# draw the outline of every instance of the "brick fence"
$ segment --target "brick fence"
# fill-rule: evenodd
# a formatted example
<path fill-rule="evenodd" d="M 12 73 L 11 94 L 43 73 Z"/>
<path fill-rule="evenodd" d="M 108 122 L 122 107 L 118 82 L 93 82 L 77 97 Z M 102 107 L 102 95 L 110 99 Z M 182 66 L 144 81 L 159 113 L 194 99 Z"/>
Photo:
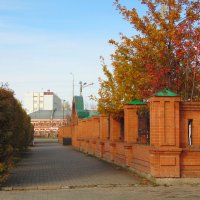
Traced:
<path fill-rule="evenodd" d="M 59 127 L 58 132 L 58 139 L 59 143 L 63 143 L 63 138 L 72 138 L 72 133 L 71 126 L 64 127 L 63 125 L 63 127 Z"/>
<path fill-rule="evenodd" d="M 76 123 L 72 123 L 71 127 L 67 127 L 59 131 L 59 140 L 62 141 L 62 137 L 72 136 L 73 146 L 79 150 L 117 164 L 123 166 L 127 166 L 138 171 L 158 178 L 175 177 L 200 177 L 200 102 L 181 102 L 179 96 L 175 95 L 155 95 L 149 99 L 148 104 L 137 103 L 124 106 L 124 115 L 123 122 L 119 119 L 115 119 L 111 116 L 107 115 L 103 115 L 93 117 L 86 119 L 76 119 Z M 146 107 L 150 114 L 149 127 L 150 136 L 146 134 L 141 134 L 140 124 L 138 116 L 139 111 L 143 110 Z"/>

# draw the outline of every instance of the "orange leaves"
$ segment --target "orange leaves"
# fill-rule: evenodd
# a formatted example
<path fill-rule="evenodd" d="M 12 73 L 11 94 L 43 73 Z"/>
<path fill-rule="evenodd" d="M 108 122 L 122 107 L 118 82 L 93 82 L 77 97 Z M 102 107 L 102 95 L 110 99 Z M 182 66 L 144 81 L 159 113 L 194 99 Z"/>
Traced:
<path fill-rule="evenodd" d="M 162 53 L 160 53 L 160 58 L 164 58 L 164 54 Z"/>
<path fill-rule="evenodd" d="M 115 52 L 111 55 L 113 71 L 108 71 L 104 64 L 103 69 L 106 79 L 100 82 L 101 86 L 99 93 L 99 106 L 100 110 L 109 113 L 118 113 L 124 104 L 133 99 L 143 99 L 148 97 L 153 93 L 164 88 L 168 88 L 180 94 L 183 100 L 199 98 L 200 75 L 199 56 L 200 48 L 199 36 L 200 32 L 198 26 L 199 15 L 200 11 L 199 4 L 197 6 L 197 0 L 142 0 L 142 4 L 148 7 L 148 11 L 145 16 L 140 17 L 135 8 L 129 10 L 120 4 L 118 0 L 115 0 L 115 5 L 120 12 L 139 33 L 129 38 L 121 34 L 121 41 L 109 40 L 110 44 L 115 45 Z M 164 3 L 165 9 L 163 16 L 160 10 Z"/>

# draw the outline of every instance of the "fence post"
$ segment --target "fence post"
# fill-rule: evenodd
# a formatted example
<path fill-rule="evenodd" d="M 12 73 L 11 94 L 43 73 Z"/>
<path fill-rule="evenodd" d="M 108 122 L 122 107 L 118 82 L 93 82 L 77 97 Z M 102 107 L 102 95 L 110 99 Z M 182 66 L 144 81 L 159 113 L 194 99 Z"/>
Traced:
<path fill-rule="evenodd" d="M 180 143 L 179 117 L 180 109 L 179 111 L 180 98 L 178 95 L 168 90 L 164 90 L 157 93 L 152 97 L 150 99 L 150 135 L 151 133 L 150 142 L 151 146 L 150 155 L 150 161 L 151 175 L 155 177 L 180 177 L 180 152 L 181 154 Z"/>
<path fill-rule="evenodd" d="M 145 103 L 139 100 L 134 100 L 130 102 L 128 102 L 130 103 L 124 106 L 124 145 L 126 161 L 126 165 L 129 166 L 130 166 L 131 163 L 133 158 L 133 152 L 132 145 L 133 143 L 137 143 L 138 135 L 138 113 L 137 115 L 138 108 L 142 107 L 140 106 L 145 106 Z"/>
<path fill-rule="evenodd" d="M 111 116 L 110 121 L 110 156 L 112 161 L 114 161 L 116 156 L 116 142 L 119 142 L 120 140 L 120 122 L 115 119 Z"/>
<path fill-rule="evenodd" d="M 109 138 L 109 132 L 108 127 L 109 129 L 108 120 L 108 115 L 104 114 L 101 114 L 100 116 L 100 120 L 99 124 L 100 122 L 99 127 L 100 125 L 99 132 L 99 137 L 100 141 L 99 146 L 100 144 L 100 150 L 99 154 L 101 154 L 98 156 L 102 157 L 104 156 L 104 152 L 105 142 L 107 142 Z"/>

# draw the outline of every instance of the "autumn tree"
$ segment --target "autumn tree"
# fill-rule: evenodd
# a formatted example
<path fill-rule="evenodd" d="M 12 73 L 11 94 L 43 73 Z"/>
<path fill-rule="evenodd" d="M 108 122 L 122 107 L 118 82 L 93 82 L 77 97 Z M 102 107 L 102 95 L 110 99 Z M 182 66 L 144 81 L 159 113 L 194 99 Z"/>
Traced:
<path fill-rule="evenodd" d="M 100 79 L 99 100 L 99 111 L 105 113 L 120 113 L 123 105 L 133 99 L 143 99 L 147 98 L 154 93 L 165 88 L 169 89 L 181 95 L 182 100 L 199 100 L 200 80 L 199 51 L 200 47 L 199 42 L 199 35 L 200 31 L 199 27 L 200 9 L 199 1 L 195 0 L 142 0 L 141 4 L 147 7 L 147 11 L 145 15 L 141 17 L 138 13 L 136 8 L 129 10 L 124 6 L 122 6 L 118 0 L 115 0 L 115 5 L 126 20 L 128 20 L 133 27 L 138 33 L 130 38 L 121 33 L 121 41 L 110 40 L 109 42 L 115 46 L 115 51 L 111 56 L 113 69 L 109 70 L 105 63 L 103 63 L 103 71 L 106 79 Z"/>

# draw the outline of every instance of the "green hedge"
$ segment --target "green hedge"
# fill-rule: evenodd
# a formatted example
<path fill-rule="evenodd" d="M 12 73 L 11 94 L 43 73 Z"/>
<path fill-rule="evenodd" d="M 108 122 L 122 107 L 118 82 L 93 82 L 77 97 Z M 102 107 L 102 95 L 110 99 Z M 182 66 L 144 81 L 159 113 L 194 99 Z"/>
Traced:
<path fill-rule="evenodd" d="M 0 162 L 2 162 L 6 161 L 9 157 L 11 155 L 16 151 L 21 151 L 27 148 L 28 145 L 32 142 L 33 138 L 33 134 L 34 132 L 33 127 L 30 121 L 30 118 L 22 107 L 20 103 L 14 96 L 14 92 L 9 89 L 10 88 L 0 87 Z"/>

